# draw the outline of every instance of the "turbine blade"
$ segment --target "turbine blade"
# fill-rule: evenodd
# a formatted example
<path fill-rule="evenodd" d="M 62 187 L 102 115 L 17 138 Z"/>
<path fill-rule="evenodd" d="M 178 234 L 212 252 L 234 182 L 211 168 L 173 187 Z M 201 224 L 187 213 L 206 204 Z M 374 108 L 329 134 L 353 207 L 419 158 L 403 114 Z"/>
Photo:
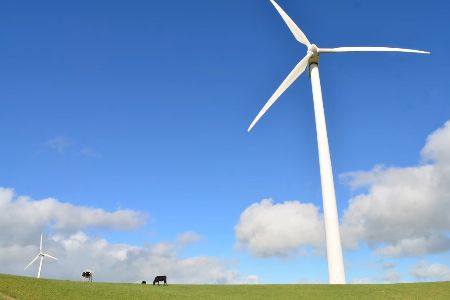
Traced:
<path fill-rule="evenodd" d="M 410 49 L 397 48 L 385 47 L 340 47 L 336 48 L 319 48 L 319 53 L 330 53 L 351 52 L 402 52 L 413 53 L 426 54 L 430 54 L 430 52 L 418 50 Z"/>
<path fill-rule="evenodd" d="M 23 269 L 25 270 L 31 265 L 38 259 L 40 255 L 38 255 Z"/>
<path fill-rule="evenodd" d="M 310 46 L 311 44 L 305 35 L 294 22 L 285 12 L 274 0 L 270 0 L 285 22 L 294 36 L 298 41 L 306 46 Z"/>
<path fill-rule="evenodd" d="M 248 133 L 258 121 L 266 112 L 281 95 L 305 70 L 308 64 L 308 60 L 312 55 L 312 53 L 308 53 L 295 67 L 278 88 L 268 101 L 261 110 L 248 128 Z"/>
<path fill-rule="evenodd" d="M 48 254 L 44 253 L 42 255 L 46 257 L 53 258 L 51 259 L 57 260 L 58 260 L 58 259 Z"/>
<path fill-rule="evenodd" d="M 40 252 L 42 252 L 42 245 L 43 237 L 43 233 L 41 233 L 40 246 Z"/>

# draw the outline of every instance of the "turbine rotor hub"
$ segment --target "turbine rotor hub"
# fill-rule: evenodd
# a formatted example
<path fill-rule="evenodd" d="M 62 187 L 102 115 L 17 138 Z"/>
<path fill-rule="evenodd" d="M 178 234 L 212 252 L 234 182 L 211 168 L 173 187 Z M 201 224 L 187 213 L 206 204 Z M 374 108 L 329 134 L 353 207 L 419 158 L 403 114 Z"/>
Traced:
<path fill-rule="evenodd" d="M 318 50 L 319 50 L 317 46 L 314 44 L 310 44 L 312 45 L 308 46 L 308 52 L 312 54 L 313 56 L 317 56 L 318 54 Z"/>

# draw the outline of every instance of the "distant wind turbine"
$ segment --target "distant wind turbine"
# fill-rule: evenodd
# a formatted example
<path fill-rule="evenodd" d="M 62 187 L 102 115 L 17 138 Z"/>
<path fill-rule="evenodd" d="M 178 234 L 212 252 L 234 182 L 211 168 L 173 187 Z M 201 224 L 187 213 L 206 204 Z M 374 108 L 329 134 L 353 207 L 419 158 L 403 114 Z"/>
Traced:
<path fill-rule="evenodd" d="M 324 217 L 326 236 L 328 267 L 329 282 L 333 284 L 345 284 L 345 274 L 344 267 L 336 201 L 331 162 L 322 97 L 318 66 L 319 56 L 321 54 L 345 52 L 404 52 L 426 54 L 430 52 L 409 49 L 382 47 L 350 47 L 328 48 L 318 48 L 315 44 L 311 44 L 305 35 L 293 21 L 274 0 L 270 0 L 285 22 L 296 39 L 307 47 L 307 54 L 295 67 L 274 93 L 258 114 L 247 130 L 250 131 L 258 121 L 282 94 L 305 70 L 309 65 L 312 88 L 316 126 L 319 158 L 322 192 Z"/>
<path fill-rule="evenodd" d="M 43 234 L 41 234 L 40 245 L 39 254 L 26 266 L 24 270 L 25 270 L 39 258 L 40 258 L 39 268 L 38 271 L 37 278 L 40 278 L 41 270 L 44 256 L 45 257 L 46 257 L 56 260 L 58 259 L 48 254 L 43 252 Z"/>

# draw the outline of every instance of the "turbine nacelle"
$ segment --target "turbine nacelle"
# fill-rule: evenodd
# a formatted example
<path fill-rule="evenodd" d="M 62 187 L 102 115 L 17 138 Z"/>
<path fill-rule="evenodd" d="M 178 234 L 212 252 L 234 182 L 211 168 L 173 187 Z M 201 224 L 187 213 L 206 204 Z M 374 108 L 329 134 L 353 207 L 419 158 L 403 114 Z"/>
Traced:
<path fill-rule="evenodd" d="M 319 58 L 319 48 L 314 44 L 308 45 L 307 56 L 309 53 L 310 57 L 308 61 L 308 65 L 314 64 L 318 64 Z"/>
<path fill-rule="evenodd" d="M 315 56 L 318 56 L 319 52 L 319 48 L 314 44 L 312 44 L 308 46 L 308 50 L 307 52 L 312 54 L 313 58 Z"/>

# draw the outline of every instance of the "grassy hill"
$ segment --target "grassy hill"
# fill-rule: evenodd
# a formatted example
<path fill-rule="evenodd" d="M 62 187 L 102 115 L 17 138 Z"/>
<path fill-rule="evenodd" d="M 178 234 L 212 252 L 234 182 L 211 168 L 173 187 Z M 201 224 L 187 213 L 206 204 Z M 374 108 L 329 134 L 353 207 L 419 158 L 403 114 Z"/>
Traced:
<path fill-rule="evenodd" d="M 96 283 L 56 280 L 38 279 L 27 277 L 22 277 L 0 274 L 0 300 L 24 299 L 41 300 L 88 299 L 191 299 L 197 300 L 202 299 L 228 300 L 237 299 L 249 300 L 256 299 L 389 299 L 450 299 L 450 282 L 398 284 L 368 285 L 247 285 L 180 285 L 158 286 L 134 284 Z"/>

